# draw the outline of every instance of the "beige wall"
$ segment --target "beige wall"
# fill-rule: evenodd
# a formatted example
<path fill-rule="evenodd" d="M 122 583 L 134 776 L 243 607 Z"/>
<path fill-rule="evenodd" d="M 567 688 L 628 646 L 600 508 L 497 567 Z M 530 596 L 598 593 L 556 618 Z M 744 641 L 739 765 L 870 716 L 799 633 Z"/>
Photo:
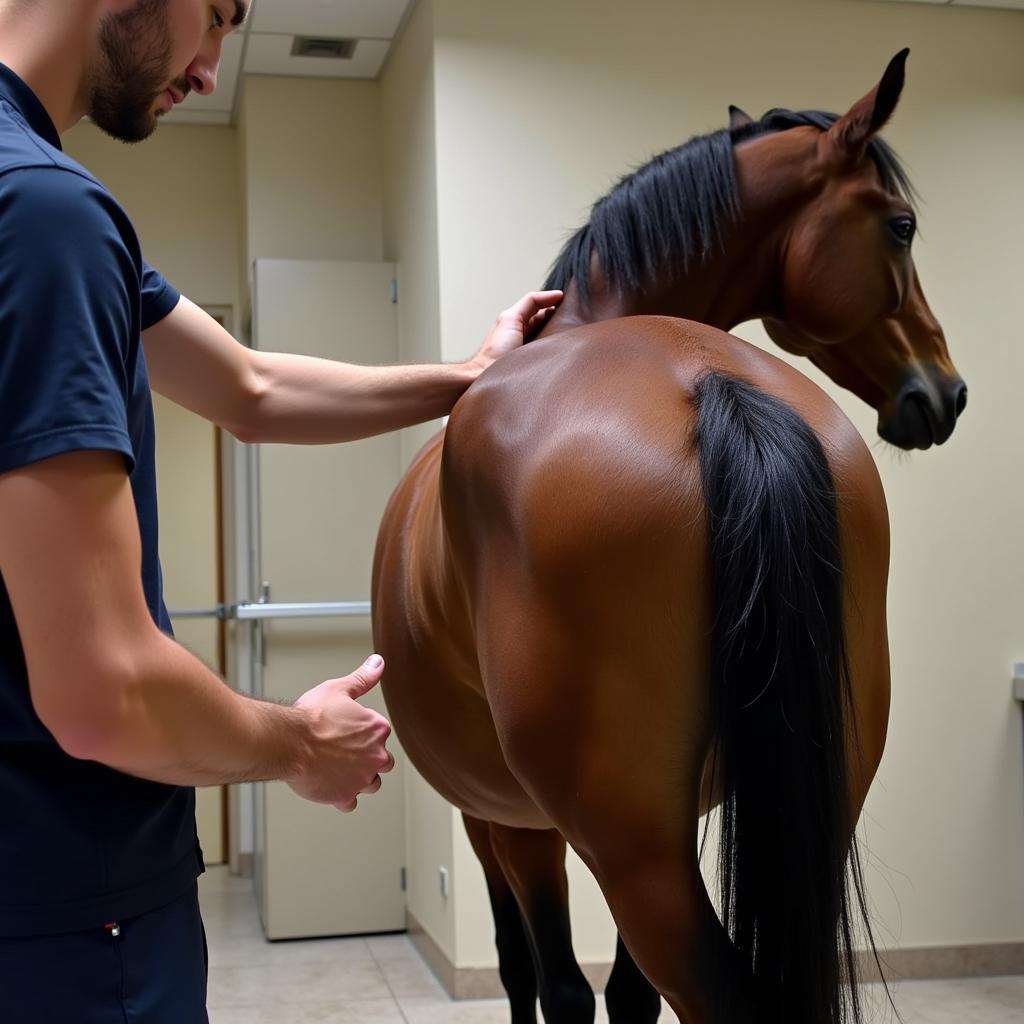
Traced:
<path fill-rule="evenodd" d="M 724 124 L 729 102 L 758 114 L 772 106 L 844 108 L 874 84 L 892 53 L 910 45 L 907 94 L 887 137 L 901 151 L 925 200 L 917 256 L 923 282 L 971 391 L 970 409 L 952 442 L 944 449 L 905 458 L 875 447 L 891 507 L 894 551 L 891 596 L 894 702 L 888 751 L 863 819 L 870 888 L 882 945 L 931 945 L 1024 940 L 1024 842 L 1020 711 L 1010 700 L 1010 663 L 1024 655 L 1024 616 L 1019 588 L 1024 572 L 1024 488 L 1018 394 L 1024 361 L 1014 292 L 1024 258 L 1020 168 L 1024 163 L 1024 14 L 832 0 L 719 0 L 715 3 L 599 0 L 482 5 L 475 0 L 434 0 L 442 354 L 454 359 L 494 312 L 525 288 L 539 285 L 563 238 L 618 177 L 654 152 Z M 454 871 L 459 965 L 494 963 L 483 883 L 465 841 L 457 832 Z M 586 898 L 574 918 L 583 960 L 609 956 L 611 934 Z M 868 438 L 874 439 L 874 415 L 845 394 L 841 403 Z M 763 340 L 759 326 L 742 333 Z"/>
<path fill-rule="evenodd" d="M 257 258 L 375 261 L 383 259 L 383 200 L 379 86 L 371 82 L 249 76 L 244 80 L 241 116 L 244 145 L 242 160 L 246 182 L 247 212 L 245 225 L 249 268 Z"/>
<path fill-rule="evenodd" d="M 439 237 L 437 213 L 436 130 L 434 103 L 433 0 L 420 0 L 389 58 L 381 82 L 382 123 L 384 134 L 384 241 L 386 258 L 397 263 L 400 293 L 399 312 L 402 360 L 410 363 L 440 361 L 441 345 L 438 282 Z M 432 423 L 403 432 L 403 456 L 406 464 L 437 427 Z"/>
<path fill-rule="evenodd" d="M 65 150 L 99 177 L 126 208 L 138 231 L 146 258 L 187 295 L 200 305 L 238 306 L 237 240 L 239 235 L 237 142 L 234 128 L 163 125 L 148 142 L 131 148 L 110 139 L 89 123 L 82 123 L 64 137 Z"/>

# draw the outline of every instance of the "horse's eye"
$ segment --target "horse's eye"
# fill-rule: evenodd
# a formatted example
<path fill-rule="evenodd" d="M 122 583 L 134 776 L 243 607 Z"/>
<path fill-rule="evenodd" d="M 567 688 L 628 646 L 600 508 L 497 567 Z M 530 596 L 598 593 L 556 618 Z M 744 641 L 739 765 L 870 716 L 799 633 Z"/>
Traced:
<path fill-rule="evenodd" d="M 895 238 L 903 245 L 909 246 L 914 236 L 916 228 L 916 224 L 914 218 L 904 214 L 889 221 L 889 229 Z"/>

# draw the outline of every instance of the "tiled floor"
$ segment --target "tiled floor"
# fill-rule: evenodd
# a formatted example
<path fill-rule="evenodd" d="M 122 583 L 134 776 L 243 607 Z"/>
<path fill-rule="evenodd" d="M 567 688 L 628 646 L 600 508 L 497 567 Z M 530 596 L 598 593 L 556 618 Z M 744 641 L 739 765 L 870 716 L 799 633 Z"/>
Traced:
<path fill-rule="evenodd" d="M 263 939 L 249 882 L 230 878 L 223 868 L 214 868 L 201 879 L 201 896 L 210 949 L 209 1007 L 212 1024 L 508 1024 L 508 1011 L 504 1001 L 451 1002 L 404 935 L 270 944 Z M 896 1004 L 906 1024 L 1024 1024 L 1024 977 L 928 982 L 904 982 L 895 988 Z M 887 1024 L 895 1018 L 881 1003 L 877 989 L 867 990 L 875 1011 L 869 1019 Z M 660 1019 L 665 1024 L 678 1024 L 667 1009 Z M 608 1020 L 598 999 L 598 1023 Z"/>

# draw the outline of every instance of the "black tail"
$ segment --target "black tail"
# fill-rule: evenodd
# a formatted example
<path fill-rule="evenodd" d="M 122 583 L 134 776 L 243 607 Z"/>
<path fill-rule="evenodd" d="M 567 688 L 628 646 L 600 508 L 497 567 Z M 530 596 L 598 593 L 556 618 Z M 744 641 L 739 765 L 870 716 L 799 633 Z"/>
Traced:
<path fill-rule="evenodd" d="M 852 828 L 845 743 L 854 728 L 843 614 L 841 548 L 833 477 L 821 445 L 810 427 L 784 403 L 739 380 L 711 372 L 696 387 L 699 451 L 710 527 L 715 617 L 712 662 L 712 699 L 717 738 L 714 773 L 723 796 L 719 863 L 723 921 L 738 955 L 741 975 L 752 982 L 758 1020 L 794 1024 L 845 1024 L 862 1020 L 855 979 L 854 919 L 858 911 L 867 925 L 862 878 Z M 747 1018 L 738 1008 L 736 964 L 721 964 L 715 984 L 716 1024 Z"/>

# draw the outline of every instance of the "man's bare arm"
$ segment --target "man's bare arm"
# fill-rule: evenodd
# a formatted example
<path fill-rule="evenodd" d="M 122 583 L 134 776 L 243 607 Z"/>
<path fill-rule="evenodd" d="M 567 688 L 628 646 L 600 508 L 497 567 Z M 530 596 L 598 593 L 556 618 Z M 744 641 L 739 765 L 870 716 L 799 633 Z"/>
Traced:
<path fill-rule="evenodd" d="M 154 391 L 220 425 L 243 441 L 312 444 L 341 442 L 388 432 L 448 415 L 461 394 L 491 362 L 518 346 L 542 325 L 561 297 L 561 292 L 532 292 L 499 316 L 480 351 L 465 363 L 410 366 L 364 366 L 300 355 L 254 351 L 240 344 L 201 309 L 184 297 L 170 314 L 144 333 L 143 340 Z"/>
<path fill-rule="evenodd" d="M 288 708 L 241 697 L 155 625 L 146 604 L 140 579 L 141 549 L 133 499 L 121 455 L 104 452 L 74 452 L 0 475 L 0 568 L 11 599 L 27 663 L 32 701 L 37 714 L 67 753 L 78 758 L 98 761 L 135 776 L 173 784 L 203 785 L 262 779 L 283 779 L 308 798 L 350 809 L 359 793 L 379 788 L 378 774 L 394 764 L 384 745 L 391 729 L 381 716 L 354 701 L 379 681 L 381 668 L 367 664 L 351 676 L 322 684 Z"/>

